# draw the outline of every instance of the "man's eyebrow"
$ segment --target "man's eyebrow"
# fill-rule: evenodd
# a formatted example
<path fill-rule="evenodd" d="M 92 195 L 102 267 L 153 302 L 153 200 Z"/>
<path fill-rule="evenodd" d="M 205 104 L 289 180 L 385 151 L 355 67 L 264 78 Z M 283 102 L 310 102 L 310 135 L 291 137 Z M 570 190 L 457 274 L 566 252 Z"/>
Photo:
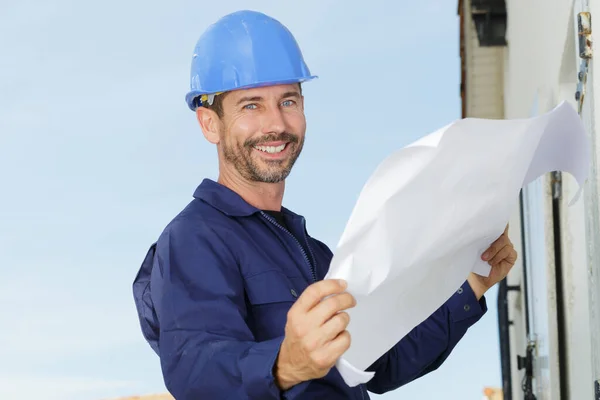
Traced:
<path fill-rule="evenodd" d="M 248 97 L 243 97 L 238 100 L 236 104 L 237 105 L 239 105 L 245 102 L 256 102 L 261 101 L 264 99 L 260 96 L 246 96 Z"/>
<path fill-rule="evenodd" d="M 282 98 L 286 98 L 291 97 L 299 98 L 300 96 L 300 94 L 296 91 L 291 91 L 284 93 L 282 96 Z"/>
<path fill-rule="evenodd" d="M 259 102 L 264 100 L 263 97 L 259 96 L 247 96 L 241 98 L 237 101 L 236 105 L 239 105 L 246 102 Z M 280 97 L 283 98 L 288 98 L 292 97 L 296 98 L 300 98 L 300 94 L 296 91 L 288 91 L 290 92 L 286 92 Z"/>

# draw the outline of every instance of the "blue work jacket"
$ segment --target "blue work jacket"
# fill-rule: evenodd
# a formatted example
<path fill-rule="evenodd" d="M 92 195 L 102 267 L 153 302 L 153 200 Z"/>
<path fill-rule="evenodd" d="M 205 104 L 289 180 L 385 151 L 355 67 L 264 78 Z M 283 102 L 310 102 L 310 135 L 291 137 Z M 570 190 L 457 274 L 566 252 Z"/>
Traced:
<path fill-rule="evenodd" d="M 304 218 L 284 208 L 283 213 L 289 232 L 269 214 L 248 204 L 236 193 L 214 181 L 205 179 L 194 193 L 194 198 L 168 225 L 148 252 L 134 281 L 133 292 L 144 337 L 159 356 L 166 387 L 177 400 L 256 399 L 345 399 L 369 399 L 367 391 L 381 393 L 393 390 L 439 367 L 466 332 L 487 310 L 484 297 L 478 301 L 466 281 L 449 300 L 372 365 L 368 370 L 376 372 L 374 378 L 365 385 L 348 388 L 335 367 L 324 378 L 299 384 L 282 393 L 274 382 L 273 369 L 283 337 L 288 310 L 307 286 L 325 277 L 333 254 L 326 245 L 308 234 Z"/>

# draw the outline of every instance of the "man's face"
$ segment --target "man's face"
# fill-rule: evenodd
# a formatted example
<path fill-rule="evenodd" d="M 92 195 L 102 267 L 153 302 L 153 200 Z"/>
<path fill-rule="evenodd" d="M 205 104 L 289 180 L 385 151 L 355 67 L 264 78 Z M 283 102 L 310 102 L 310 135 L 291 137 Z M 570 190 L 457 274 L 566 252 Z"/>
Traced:
<path fill-rule="evenodd" d="M 222 101 L 223 118 L 219 135 L 219 150 L 224 162 L 230 164 L 244 179 L 255 182 L 276 183 L 284 180 L 289 174 L 303 147 L 306 125 L 303 107 L 303 99 L 298 84 L 290 84 L 233 91 L 226 94 Z"/>

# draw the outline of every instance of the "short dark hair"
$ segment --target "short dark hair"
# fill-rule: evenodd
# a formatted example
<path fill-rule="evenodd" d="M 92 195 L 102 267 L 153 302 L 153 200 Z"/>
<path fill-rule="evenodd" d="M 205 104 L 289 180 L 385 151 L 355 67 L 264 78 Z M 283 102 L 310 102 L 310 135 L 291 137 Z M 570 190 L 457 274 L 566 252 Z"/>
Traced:
<path fill-rule="evenodd" d="M 213 110 L 217 115 L 221 120 L 223 116 L 223 101 L 224 97 L 230 92 L 224 92 L 224 93 L 214 96 L 212 104 L 204 103 L 203 107 Z"/>

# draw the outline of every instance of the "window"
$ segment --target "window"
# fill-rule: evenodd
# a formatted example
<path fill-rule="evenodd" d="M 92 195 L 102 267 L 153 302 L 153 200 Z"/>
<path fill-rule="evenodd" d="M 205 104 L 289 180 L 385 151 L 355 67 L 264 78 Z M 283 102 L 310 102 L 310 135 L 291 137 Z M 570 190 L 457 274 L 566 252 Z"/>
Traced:
<path fill-rule="evenodd" d="M 506 34 L 507 20 L 506 5 L 504 0 L 471 0 L 471 10 L 473 22 L 474 22 L 480 45 L 484 47 L 495 46 L 506 46 Z"/>

